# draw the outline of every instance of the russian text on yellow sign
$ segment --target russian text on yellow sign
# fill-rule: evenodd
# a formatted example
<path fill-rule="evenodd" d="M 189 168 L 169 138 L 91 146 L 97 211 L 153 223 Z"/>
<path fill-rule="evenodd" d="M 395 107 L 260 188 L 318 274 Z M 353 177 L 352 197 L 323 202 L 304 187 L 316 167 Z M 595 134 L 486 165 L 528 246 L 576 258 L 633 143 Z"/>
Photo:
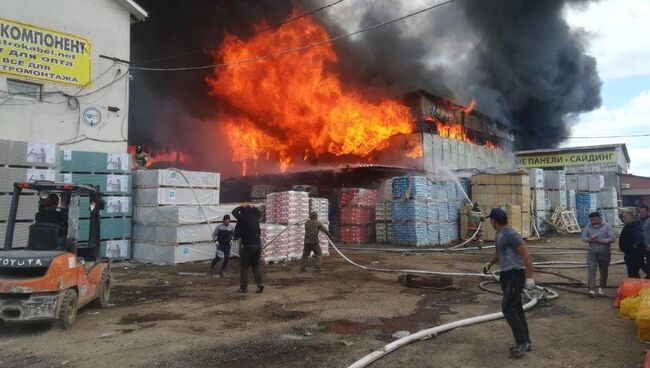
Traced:
<path fill-rule="evenodd" d="M 0 18 L 0 73 L 51 82 L 77 86 L 86 86 L 90 84 L 91 78 L 91 42 L 85 38 L 29 25 Z"/>
<path fill-rule="evenodd" d="M 616 163 L 616 151 L 600 151 L 598 152 L 583 152 L 569 153 L 543 154 L 521 155 L 517 156 L 517 165 L 521 167 L 530 168 L 557 167 L 566 166 L 573 166 L 589 164 L 593 164 Z"/>

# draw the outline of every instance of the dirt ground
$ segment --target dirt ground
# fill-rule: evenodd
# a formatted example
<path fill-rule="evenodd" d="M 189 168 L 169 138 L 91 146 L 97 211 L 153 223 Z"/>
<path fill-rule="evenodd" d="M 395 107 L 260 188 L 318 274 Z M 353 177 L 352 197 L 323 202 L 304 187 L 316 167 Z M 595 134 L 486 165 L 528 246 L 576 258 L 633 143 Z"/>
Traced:
<path fill-rule="evenodd" d="M 175 266 L 156 266 L 127 263 L 113 264 L 114 286 L 110 309 L 83 308 L 72 331 L 63 331 L 47 325 L 0 326 L 0 361 L 3 367 L 251 367 L 345 367 L 374 350 L 394 340 L 392 336 L 397 331 L 416 331 L 455 320 L 500 311 L 500 296 L 480 291 L 478 278 L 456 278 L 453 289 L 442 291 L 407 288 L 398 283 L 396 275 L 363 271 L 347 263 L 338 254 L 324 258 L 324 272 L 299 273 L 297 261 L 264 266 L 265 288 L 264 294 L 237 295 L 239 262 L 233 259 L 229 267 L 230 274 L 224 280 L 206 277 L 207 262 Z M 642 367 L 646 346 L 636 340 L 636 327 L 632 321 L 618 319 L 610 298 L 592 298 L 560 290 L 560 298 L 548 303 L 542 303 L 528 313 L 534 351 L 519 360 L 510 359 L 507 352 L 513 340 L 505 321 L 500 320 L 458 329 L 403 348 L 374 363 L 372 367 Z M 478 273 L 492 250 L 468 253 L 416 254 L 350 250 L 344 252 L 358 263 L 380 267 Z M 577 238 L 555 237 L 530 243 L 536 261 L 568 260 L 583 261 L 584 254 L 553 255 L 538 246 L 583 247 Z M 612 266 L 607 294 L 612 295 L 624 275 L 624 266 Z M 560 270 L 566 275 L 585 280 L 586 269 Z M 536 274 L 536 282 L 564 281 L 554 276 Z"/>

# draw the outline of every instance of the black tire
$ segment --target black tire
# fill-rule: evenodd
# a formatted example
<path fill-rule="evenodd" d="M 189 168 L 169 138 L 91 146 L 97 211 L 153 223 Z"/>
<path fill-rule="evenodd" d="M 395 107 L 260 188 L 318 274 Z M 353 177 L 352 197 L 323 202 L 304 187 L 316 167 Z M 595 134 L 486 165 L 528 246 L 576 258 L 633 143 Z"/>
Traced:
<path fill-rule="evenodd" d="M 64 293 L 58 317 L 58 321 L 59 327 L 65 330 L 69 330 L 75 322 L 77 314 L 77 310 L 78 302 L 77 293 L 72 289 L 67 289 Z"/>
<path fill-rule="evenodd" d="M 97 298 L 93 302 L 91 306 L 101 308 L 107 308 L 109 302 L 112 284 L 112 282 L 108 268 L 103 270 L 99 287 L 99 293 Z"/>

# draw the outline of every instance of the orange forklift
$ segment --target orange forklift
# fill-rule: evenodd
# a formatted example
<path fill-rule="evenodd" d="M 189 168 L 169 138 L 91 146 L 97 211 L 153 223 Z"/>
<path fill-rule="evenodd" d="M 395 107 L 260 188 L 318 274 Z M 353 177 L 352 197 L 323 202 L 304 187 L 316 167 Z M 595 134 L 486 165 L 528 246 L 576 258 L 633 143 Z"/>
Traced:
<path fill-rule="evenodd" d="M 78 309 L 90 303 L 106 309 L 109 300 L 112 280 L 109 259 L 99 257 L 100 241 L 100 212 L 105 205 L 98 187 L 91 185 L 81 185 L 39 181 L 27 183 L 15 183 L 5 236 L 4 250 L 0 250 L 0 322 L 17 322 L 58 321 L 59 327 L 69 330 L 75 321 Z M 13 248 L 13 242 L 16 217 L 22 193 L 28 191 L 37 192 L 40 199 L 39 206 L 39 214 L 43 211 L 57 211 L 54 217 L 66 219 L 65 225 L 39 220 L 38 214 L 35 222 L 30 226 L 27 244 L 21 248 Z M 87 243 L 78 243 L 74 237 L 68 238 L 68 214 L 71 200 L 82 196 L 89 197 L 89 234 Z M 61 202 L 58 209 L 45 209 L 44 202 L 53 197 Z"/>

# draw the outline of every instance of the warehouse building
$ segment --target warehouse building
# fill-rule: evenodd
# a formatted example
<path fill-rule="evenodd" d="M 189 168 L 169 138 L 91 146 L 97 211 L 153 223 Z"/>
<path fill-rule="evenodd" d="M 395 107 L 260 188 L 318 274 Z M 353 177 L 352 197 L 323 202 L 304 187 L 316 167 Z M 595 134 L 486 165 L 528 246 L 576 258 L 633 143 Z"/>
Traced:
<path fill-rule="evenodd" d="M 624 207 L 637 207 L 643 204 L 650 206 L 650 177 L 639 176 L 628 174 L 621 174 L 619 177 L 621 188 L 622 202 Z"/>
<path fill-rule="evenodd" d="M 596 175 L 603 175 L 604 181 L 604 187 L 615 187 L 620 198 L 621 189 L 620 175 L 628 173 L 630 158 L 625 144 L 615 144 L 575 147 L 521 151 L 515 152 L 517 166 L 524 169 L 539 168 L 546 170 L 564 170 L 567 175 L 577 174 Z"/>
<path fill-rule="evenodd" d="M 123 153 L 127 151 L 129 84 L 128 67 L 124 64 L 115 62 L 102 56 L 130 60 L 130 25 L 143 20 L 149 14 L 133 0 L 48 0 L 3 0 L 0 23 L 0 137 L 7 140 L 56 144 L 71 150 Z"/>

